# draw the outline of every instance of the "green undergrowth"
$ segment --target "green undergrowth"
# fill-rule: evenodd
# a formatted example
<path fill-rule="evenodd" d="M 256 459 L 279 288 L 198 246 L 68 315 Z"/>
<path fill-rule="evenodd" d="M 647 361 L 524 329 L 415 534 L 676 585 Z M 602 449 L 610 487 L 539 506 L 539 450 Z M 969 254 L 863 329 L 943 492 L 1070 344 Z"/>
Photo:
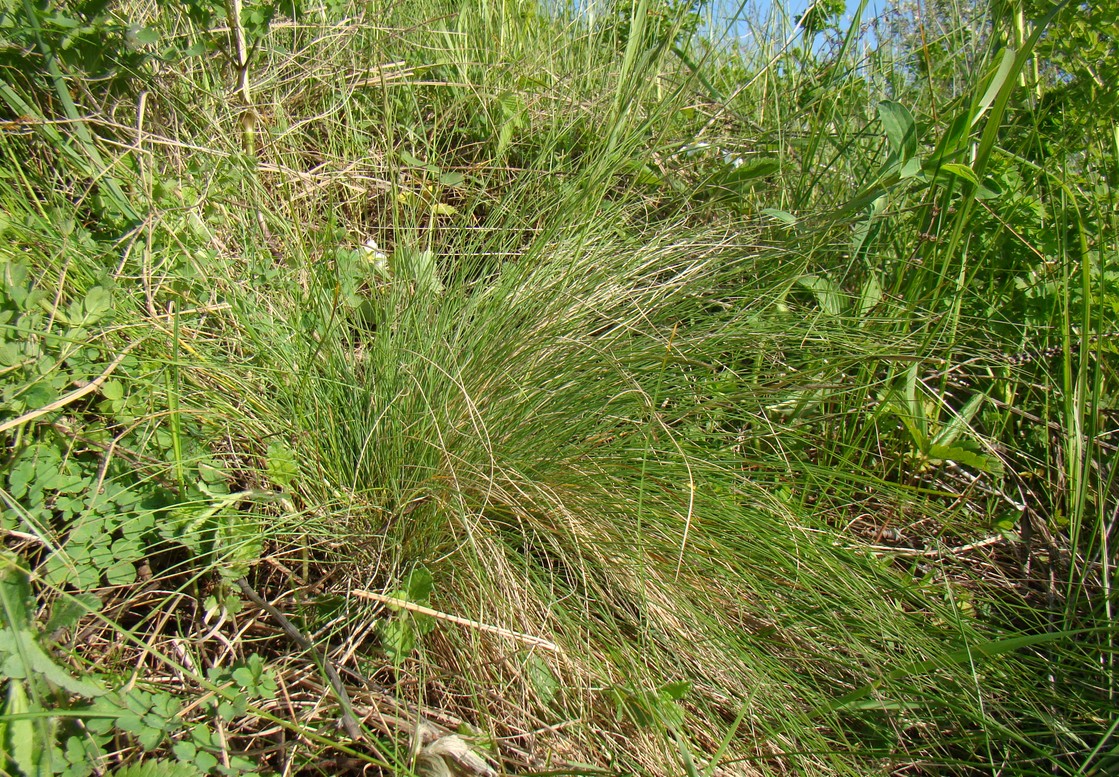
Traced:
<path fill-rule="evenodd" d="M 1116 125 L 1086 102 L 1106 100 L 1060 35 L 1103 57 L 1114 48 L 1115 19 L 1095 10 L 1088 29 L 1064 5 L 951 16 L 918 30 L 900 10 L 867 28 L 841 28 L 830 5 L 794 23 L 776 13 L 741 46 L 693 8 L 647 0 L 589 13 L 525 4 L 187 2 L 0 5 L 1 436 L 0 772 L 16 775 L 485 774 L 1106 774 L 1116 766 L 1115 541 Z"/>

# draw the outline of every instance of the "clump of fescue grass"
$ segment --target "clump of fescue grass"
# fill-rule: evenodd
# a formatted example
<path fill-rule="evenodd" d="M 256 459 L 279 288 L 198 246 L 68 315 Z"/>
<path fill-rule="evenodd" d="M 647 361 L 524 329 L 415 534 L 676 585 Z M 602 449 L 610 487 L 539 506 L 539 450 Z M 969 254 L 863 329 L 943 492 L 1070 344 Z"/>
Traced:
<path fill-rule="evenodd" d="M 407 276 L 368 282 L 385 314 L 373 328 L 340 312 L 326 342 L 261 343 L 263 362 L 288 379 L 268 392 L 293 427 L 283 429 L 307 472 L 312 504 L 341 489 L 365 509 L 349 513 L 345 543 L 375 562 L 352 577 L 352 585 L 390 591 L 413 567 L 426 567 L 435 579 L 434 607 L 451 614 L 557 643 L 555 655 L 466 627 L 441 626 L 426 642 L 414 672 L 431 677 L 457 715 L 506 738 L 533 728 L 510 720 L 576 720 L 547 745 L 580 761 L 600 761 L 604 731 L 621 726 L 611 756 L 650 770 L 668 769 L 677 755 L 660 733 L 674 703 L 656 696 L 667 684 L 692 683 L 680 736 L 706 752 L 749 699 L 751 724 L 764 735 L 735 756 L 762 759 L 784 751 L 804 773 L 831 769 L 812 754 L 833 749 L 827 729 L 842 732 L 899 704 L 918 719 L 929 716 L 965 744 L 973 728 L 991 725 L 1008 696 L 991 677 L 974 697 L 966 645 L 982 638 L 971 620 L 954 608 L 948 583 L 908 584 L 837 544 L 824 522 L 785 503 L 756 483 L 781 482 L 773 461 L 759 462 L 747 473 L 700 444 L 709 399 L 701 387 L 722 375 L 735 385 L 720 401 L 762 413 L 773 365 L 821 327 L 775 310 L 800 269 L 797 263 L 724 237 L 675 231 L 620 241 L 598 227 L 529 249 L 524 259 L 480 280 L 445 277 L 437 294 Z M 829 710 L 830 701 L 856 690 L 869 696 L 849 709 Z M 879 347 L 868 338 L 846 341 L 847 354 Z M 936 753 L 942 745 L 933 737 L 920 746 Z M 333 300 L 329 283 L 320 283 L 322 301 Z M 786 379 L 781 389 L 796 393 L 797 378 Z"/>
<path fill-rule="evenodd" d="M 910 363 L 923 362 L 921 396 L 946 419 L 964 401 L 936 391 L 962 344 L 986 356 L 981 326 L 914 257 L 927 250 L 903 212 L 865 221 L 890 256 L 875 267 L 868 253 L 844 254 L 862 216 L 801 213 L 844 204 L 877 167 L 870 116 L 846 106 L 871 97 L 865 81 L 819 76 L 823 96 L 794 103 L 781 69 L 816 66 L 807 54 L 763 52 L 757 63 L 712 59 L 710 84 L 699 84 L 662 41 L 629 42 L 580 20 L 536 14 L 520 25 L 506 6 L 453 9 L 417 2 L 339 20 L 277 24 L 250 64 L 260 123 L 255 158 L 244 156 L 229 69 L 218 60 L 184 59 L 152 81 L 130 194 L 152 212 L 106 262 L 89 255 L 60 264 L 68 233 L 41 213 L 53 205 L 92 218 L 83 202 L 36 152 L 34 196 L 10 186 L 4 196 L 31 215 L 22 245 L 48 287 L 73 296 L 110 275 L 138 290 L 117 297 L 123 332 L 147 339 L 130 384 L 151 397 L 135 434 L 143 451 L 173 436 L 171 466 L 135 458 L 136 470 L 173 483 L 213 459 L 224 462 L 264 534 L 268 555 L 248 576 L 280 601 L 290 588 L 308 634 L 335 647 L 330 659 L 390 687 L 388 695 L 350 684 L 356 708 L 384 736 L 378 757 L 409 769 L 408 726 L 379 724 L 378 711 L 472 726 L 510 768 L 564 770 L 580 763 L 621 771 L 676 773 L 720 753 L 719 773 L 879 773 L 888 769 L 995 768 L 1007 752 L 1048 766 L 1058 742 L 1074 750 L 1099 703 L 1060 697 L 1074 682 L 1046 678 L 1047 661 L 1067 662 L 1070 678 L 1086 669 L 1065 637 L 1081 623 L 1069 608 L 1058 626 L 1017 634 L 1002 621 L 980 578 L 960 547 L 991 532 L 999 500 L 985 502 L 909 452 L 902 424 L 881 401 Z M 199 605 L 221 588 L 206 582 L 234 553 L 198 559 L 168 550 L 155 571 L 175 592 L 145 600 L 143 619 L 103 631 L 105 643 L 148 640 L 129 660 L 156 676 L 168 665 L 179 688 L 205 689 L 202 667 L 244 651 L 248 625 L 224 613 L 167 624 L 184 596 Z M 403 656 L 386 651 L 390 624 L 412 616 L 349 594 L 354 588 L 396 597 L 418 569 L 430 574 L 435 589 L 420 603 L 465 621 L 435 620 Z M 289 728 L 320 745 L 332 736 L 317 705 L 328 685 L 306 676 L 313 662 L 273 639 L 267 648 L 291 684 Z M 723 148 L 781 158 L 781 173 L 758 187 L 711 195 L 712 166 Z M 718 106 L 709 89 L 749 70 L 766 88 Z M 880 538 L 892 526 L 926 533 L 931 547 L 893 555 Z M 796 211 L 798 227 L 753 215 L 764 205 Z M 866 277 L 879 274 L 887 292 L 865 307 Z M 188 661 L 174 653 L 186 635 L 207 643 Z M 1089 410 L 1066 404 L 1061 422 L 1069 434 Z M 703 141 L 716 149 L 693 165 L 680 150 Z M 837 528 L 871 524 L 868 544 Z M 165 15 L 152 21 L 185 31 L 188 22 Z M 1069 581 L 1096 577 L 1071 563 Z M 838 314 L 829 295 L 851 296 Z M 386 255 L 360 247 L 374 237 Z M 975 442 L 995 446 L 978 427 Z"/>

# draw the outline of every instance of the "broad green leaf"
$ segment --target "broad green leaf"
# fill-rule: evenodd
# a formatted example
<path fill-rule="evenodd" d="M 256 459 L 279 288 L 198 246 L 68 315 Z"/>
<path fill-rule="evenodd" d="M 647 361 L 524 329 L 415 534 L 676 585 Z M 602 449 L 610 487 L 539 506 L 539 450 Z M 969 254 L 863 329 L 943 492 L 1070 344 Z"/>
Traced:
<path fill-rule="evenodd" d="M 880 303 L 883 296 L 883 291 L 876 274 L 872 273 L 868 277 L 863 286 L 860 296 L 857 313 L 859 318 L 863 318 Z"/>
<path fill-rule="evenodd" d="M 460 186 L 465 181 L 465 177 L 463 173 L 456 171 L 449 171 L 441 174 L 438 180 L 443 186 L 454 187 Z"/>
<path fill-rule="evenodd" d="M 797 217 L 786 211 L 774 208 L 766 208 L 761 211 L 764 215 L 791 227 L 797 223 Z"/>
<path fill-rule="evenodd" d="M 977 188 L 975 197 L 978 199 L 985 200 L 996 199 L 1003 196 L 1003 191 L 1000 185 L 990 177 L 985 177 Z"/>
<path fill-rule="evenodd" d="M 674 701 L 678 701 L 684 698 L 691 690 L 692 684 L 686 681 L 670 683 L 663 685 L 659 692 L 664 696 Z"/>
<path fill-rule="evenodd" d="M 845 306 L 843 297 L 840 287 L 834 282 L 821 276 L 813 275 L 807 275 L 799 278 L 797 284 L 811 291 L 817 303 L 824 312 L 830 315 L 839 316 L 843 314 Z"/>
<path fill-rule="evenodd" d="M 249 690 L 253 688 L 256 681 L 256 677 L 250 667 L 242 666 L 233 670 L 231 677 L 241 689 Z"/>
<path fill-rule="evenodd" d="M 989 83 L 985 92 L 973 109 L 970 125 L 975 126 L 989 109 L 999 93 L 1007 83 L 1013 69 L 1016 53 L 1015 49 L 1007 47 L 1001 53 L 999 64 Z"/>
<path fill-rule="evenodd" d="M 916 363 L 905 372 L 904 383 L 897 381 L 882 397 L 882 402 L 885 409 L 895 414 L 907 429 L 916 448 L 923 453 L 927 451 L 929 444 L 927 420 L 922 399 L 917 388 Z"/>
<path fill-rule="evenodd" d="M 270 480 L 275 484 L 285 489 L 289 489 L 299 474 L 299 467 L 294 453 L 285 445 L 279 442 L 274 442 L 269 445 L 267 450 L 266 471 Z"/>
<path fill-rule="evenodd" d="M 911 112 L 904 106 L 894 101 L 884 100 L 878 104 L 878 115 L 889 144 L 892 156 L 899 162 L 904 163 L 915 157 L 917 150 L 916 126 Z"/>
<path fill-rule="evenodd" d="M 640 185 L 653 187 L 663 185 L 665 182 L 661 176 L 650 164 L 642 162 L 628 166 L 627 169 L 634 177 L 634 182 Z"/>
<path fill-rule="evenodd" d="M 110 292 L 102 286 L 95 286 L 88 291 L 83 302 L 83 306 L 85 313 L 85 323 L 91 323 L 100 319 L 105 313 L 111 309 L 112 301 Z"/>
<path fill-rule="evenodd" d="M 971 168 L 966 165 L 955 163 L 943 163 L 939 169 L 944 172 L 963 179 L 977 186 L 981 183 Z"/>
<path fill-rule="evenodd" d="M 526 675 L 530 685 L 536 692 L 545 705 L 551 705 L 555 700 L 556 696 L 561 689 L 561 685 L 546 662 L 542 659 L 538 653 L 534 652 L 528 655 L 525 664 Z"/>
<path fill-rule="evenodd" d="M 20 651 L 20 642 L 16 632 L 8 628 L 0 629 L 0 677 L 15 679 L 22 679 L 29 676 L 30 670 Z"/>
<path fill-rule="evenodd" d="M 54 660 L 38 643 L 35 633 L 29 630 L 20 630 L 15 632 L 15 636 L 31 670 L 53 684 L 73 694 L 89 698 L 105 695 L 106 690 L 93 682 L 73 677 L 68 669 L 57 664 Z"/>
<path fill-rule="evenodd" d="M 923 398 L 918 388 L 917 364 L 912 364 L 906 374 L 905 395 L 912 417 L 917 425 L 920 433 L 919 447 L 923 451 L 929 446 L 929 437 L 927 416 L 925 412 Z"/>
<path fill-rule="evenodd" d="M 165 760 L 151 760 L 129 765 L 112 772 L 113 777 L 201 777 L 204 773 L 196 764 L 197 751 L 191 746 L 190 750 L 180 746 L 190 744 L 182 742 L 175 744 L 175 754 L 181 758 L 177 761 Z"/>
<path fill-rule="evenodd" d="M 940 429 L 933 437 L 931 441 L 932 445 L 950 446 L 966 431 L 970 430 L 969 425 L 986 399 L 986 394 L 978 393 L 971 398 L 958 412 L 953 414 L 951 420 Z"/>
<path fill-rule="evenodd" d="M 430 571 L 423 566 L 419 566 L 410 572 L 404 586 L 405 596 L 399 597 L 418 604 L 427 604 L 434 587 L 434 582 Z"/>
<path fill-rule="evenodd" d="M 885 208 L 888 200 L 884 195 L 867 202 L 866 217 L 856 222 L 852 230 L 851 251 L 852 256 L 858 255 L 878 231 L 879 216 Z"/>
<path fill-rule="evenodd" d="M 926 453 L 931 460 L 950 460 L 992 474 L 999 475 L 1003 473 L 1002 461 L 993 455 L 972 451 L 960 446 L 931 445 Z"/>
<path fill-rule="evenodd" d="M 920 705 L 912 702 L 867 700 L 850 703 L 846 709 L 861 710 L 880 710 L 903 711 L 910 711 L 920 709 Z"/>
<path fill-rule="evenodd" d="M 207 773 L 217 766 L 219 762 L 216 756 L 209 752 L 202 751 L 197 754 L 195 762 L 197 766 L 203 773 Z"/>
<path fill-rule="evenodd" d="M 744 194 L 758 184 L 762 178 L 776 173 L 780 168 L 780 161 L 774 158 L 761 157 L 757 158 L 748 158 L 739 165 L 726 165 L 712 182 L 714 185 Z"/>
<path fill-rule="evenodd" d="M 416 645 L 416 634 L 406 618 L 396 617 L 382 621 L 378 625 L 377 630 L 382 646 L 388 655 L 395 661 L 400 661 L 410 655 Z"/>
<path fill-rule="evenodd" d="M 129 561 L 117 561 L 105 569 L 105 573 L 106 579 L 109 585 L 126 585 L 136 581 L 137 573 L 135 565 Z"/>
<path fill-rule="evenodd" d="M 45 632 L 49 635 L 64 629 L 72 628 L 87 613 L 100 611 L 101 603 L 99 598 L 92 594 L 85 593 L 76 595 L 65 595 L 54 603 L 49 620 L 46 625 Z"/>
<path fill-rule="evenodd" d="M 505 121 L 501 127 L 498 134 L 498 143 L 495 157 L 500 159 L 508 149 L 511 144 L 513 139 L 513 135 L 517 128 L 513 121 Z"/>
<path fill-rule="evenodd" d="M 137 736 L 137 740 L 143 750 L 148 751 L 153 750 L 161 744 L 165 737 L 164 731 L 160 727 L 145 725 Z"/>
<path fill-rule="evenodd" d="M 245 575 L 250 567 L 259 560 L 263 552 L 263 533 L 258 520 L 252 516 L 241 513 L 235 513 L 222 520 L 218 527 L 217 547 L 220 555 L 222 577 L 228 580 L 235 580 Z"/>
<path fill-rule="evenodd" d="M 17 557 L 9 552 L 0 552 L 0 614 L 4 614 L 4 622 L 14 628 L 26 628 L 31 625 L 34 602 L 30 586 L 28 573 L 23 569 Z"/>
<path fill-rule="evenodd" d="M 515 94 L 507 92 L 498 97 L 498 102 L 502 116 L 502 120 L 498 136 L 498 142 L 495 157 L 501 158 L 508 149 L 512 142 L 514 133 L 526 125 L 525 114 L 527 108 L 523 100 Z"/>
<path fill-rule="evenodd" d="M 408 246 L 400 245 L 395 249 L 392 258 L 392 267 L 405 273 L 407 278 L 415 284 L 416 291 L 422 294 L 440 294 L 444 288 L 443 284 L 439 277 L 435 253 L 430 250 L 419 250 Z"/>
<path fill-rule="evenodd" d="M 1067 0 L 1050 5 L 1045 17 L 1032 25 L 1032 32 L 1019 51 L 1009 47 L 1003 51 L 1003 59 L 981 103 L 993 93 L 992 101 L 987 103 L 991 109 L 991 114 L 986 123 L 977 145 L 972 166 L 978 175 L 984 175 L 991 155 L 996 147 L 1003 127 L 1003 118 L 1013 93 L 1019 83 L 1019 75 L 1031 58 L 1033 50 L 1053 19 L 1069 4 Z"/>
<path fill-rule="evenodd" d="M 911 439 L 916 447 L 923 451 L 927 446 L 927 442 L 904 394 L 896 389 L 892 389 L 886 395 L 883 402 L 884 407 L 894 413 L 909 433 Z"/>
<path fill-rule="evenodd" d="M 671 729 L 678 729 L 683 727 L 685 720 L 684 709 L 677 703 L 675 699 L 664 691 L 657 693 L 656 706 L 656 711 L 661 723 L 665 726 Z"/>
<path fill-rule="evenodd" d="M 118 401 L 124 398 L 124 387 L 122 382 L 117 380 L 109 380 L 101 385 L 101 393 L 104 398 L 113 401 Z"/>
<path fill-rule="evenodd" d="M 970 113 L 965 109 L 953 119 L 948 128 L 940 138 L 934 151 L 925 161 L 924 168 L 927 173 L 934 173 L 941 166 L 959 157 L 966 151 L 971 130 Z"/>
<path fill-rule="evenodd" d="M 153 27 L 147 27 L 135 28 L 132 32 L 132 37 L 138 45 L 153 45 L 159 42 L 159 37 L 158 30 Z"/>
<path fill-rule="evenodd" d="M 37 728 L 32 718 L 14 718 L 14 716 L 28 715 L 32 710 L 23 682 L 11 679 L 8 684 L 8 693 L 3 716 L 7 718 L 5 729 L 7 740 L 0 743 L 20 772 L 26 777 L 39 777 L 39 761 L 43 743 L 39 742 Z"/>

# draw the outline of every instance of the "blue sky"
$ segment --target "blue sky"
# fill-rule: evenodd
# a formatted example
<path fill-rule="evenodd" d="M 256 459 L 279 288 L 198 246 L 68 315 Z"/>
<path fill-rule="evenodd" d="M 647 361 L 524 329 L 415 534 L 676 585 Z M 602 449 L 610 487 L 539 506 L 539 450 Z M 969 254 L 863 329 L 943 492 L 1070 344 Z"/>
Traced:
<path fill-rule="evenodd" d="M 742 15 L 747 18 L 757 19 L 760 23 L 773 13 L 782 13 L 789 21 L 790 27 L 806 10 L 811 0 L 745 0 L 746 4 Z M 737 10 L 744 0 L 713 0 L 716 14 L 725 17 Z M 863 23 L 873 18 L 879 10 L 888 4 L 888 0 L 869 0 L 863 15 Z M 847 0 L 847 12 L 843 20 L 845 27 L 852 17 L 859 4 L 859 0 Z M 748 32 L 748 25 L 740 25 L 742 34 Z"/>

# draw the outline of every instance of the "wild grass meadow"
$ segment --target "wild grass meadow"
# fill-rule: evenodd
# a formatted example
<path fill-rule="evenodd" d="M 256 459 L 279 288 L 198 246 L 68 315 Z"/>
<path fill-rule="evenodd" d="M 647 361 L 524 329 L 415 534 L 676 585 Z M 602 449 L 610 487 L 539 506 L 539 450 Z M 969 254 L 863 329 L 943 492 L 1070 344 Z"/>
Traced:
<path fill-rule="evenodd" d="M 777 6 L 690 5 L 676 0 L 560 4 L 528 0 L 83 0 L 2 0 L 0 33 L 0 774 L 16 777 L 316 775 L 547 776 L 1108 775 L 1119 773 L 1119 555 L 1119 188 L 1119 16 L 1108 2 L 902 0 L 873 9 L 822 0 L 799 16 Z"/>

